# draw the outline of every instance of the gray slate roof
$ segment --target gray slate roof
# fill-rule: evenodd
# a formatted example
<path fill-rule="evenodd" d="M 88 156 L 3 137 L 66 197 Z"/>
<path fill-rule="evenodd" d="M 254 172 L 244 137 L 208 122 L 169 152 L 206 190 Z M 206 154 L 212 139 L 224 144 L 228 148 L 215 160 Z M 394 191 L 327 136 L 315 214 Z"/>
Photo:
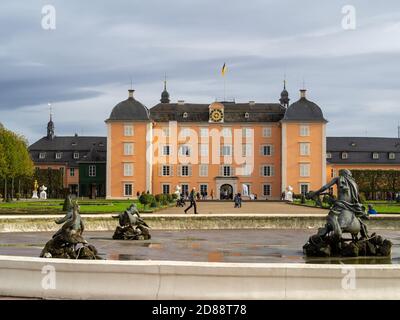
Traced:
<path fill-rule="evenodd" d="M 109 117 L 106 121 L 145 121 L 149 121 L 149 112 L 146 106 L 141 103 L 132 97 L 131 97 L 117 104 L 113 109 Z"/>
<path fill-rule="evenodd" d="M 97 162 L 106 161 L 107 137 L 89 136 L 63 136 L 59 137 L 55 136 L 53 140 L 43 137 L 31 145 L 28 149 L 34 164 L 59 163 L 67 164 L 69 166 L 77 167 L 80 161 Z M 47 156 L 43 159 L 39 159 L 40 152 L 45 152 Z M 79 152 L 79 159 L 74 159 L 73 156 L 74 152 Z M 61 152 L 62 154 L 60 159 L 56 159 L 56 153 Z"/>
<path fill-rule="evenodd" d="M 332 158 L 326 160 L 330 163 L 345 164 L 345 163 L 374 164 L 400 164 L 400 139 L 396 138 L 366 137 L 327 137 L 327 152 L 331 154 Z M 348 159 L 342 159 L 342 152 L 348 152 Z M 372 155 L 376 151 L 379 155 L 379 159 L 373 159 Z M 389 159 L 389 153 L 395 153 L 395 159 Z"/>
<path fill-rule="evenodd" d="M 224 122 L 275 122 L 280 121 L 283 117 L 286 109 L 278 103 L 247 103 L 221 102 L 224 106 Z M 150 109 L 150 116 L 152 120 L 160 122 L 174 121 L 185 122 L 209 122 L 209 104 L 203 104 L 183 103 L 185 104 L 171 103 L 166 104 L 160 103 Z M 184 118 L 183 116 L 186 111 L 188 117 Z M 249 116 L 249 118 L 244 117 L 247 112 Z"/>
<path fill-rule="evenodd" d="M 304 97 L 302 97 L 297 101 L 291 104 L 288 108 L 282 121 L 318 121 L 327 122 L 323 115 L 321 108 L 316 104 L 314 102 L 310 101 Z"/>

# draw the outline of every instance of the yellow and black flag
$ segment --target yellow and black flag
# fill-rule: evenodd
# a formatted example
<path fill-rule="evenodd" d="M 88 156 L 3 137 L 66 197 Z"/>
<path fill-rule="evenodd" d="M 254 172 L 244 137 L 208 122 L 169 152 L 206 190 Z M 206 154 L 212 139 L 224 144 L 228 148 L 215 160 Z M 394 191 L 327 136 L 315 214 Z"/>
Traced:
<path fill-rule="evenodd" d="M 221 71 L 221 75 L 224 76 L 225 76 L 226 70 L 227 70 L 226 63 L 224 63 L 222 68 Z"/>

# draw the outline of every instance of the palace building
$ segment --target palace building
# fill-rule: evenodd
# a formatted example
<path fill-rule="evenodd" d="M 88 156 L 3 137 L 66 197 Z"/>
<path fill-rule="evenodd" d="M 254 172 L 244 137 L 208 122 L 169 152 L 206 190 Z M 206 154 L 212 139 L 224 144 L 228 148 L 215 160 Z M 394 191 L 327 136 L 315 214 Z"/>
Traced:
<path fill-rule="evenodd" d="M 258 199 L 280 199 L 282 193 L 288 186 L 292 186 L 295 193 L 304 193 L 318 188 L 326 182 L 327 165 L 326 156 L 326 137 L 325 130 L 327 122 L 319 106 L 307 98 L 305 89 L 301 90 L 299 100 L 289 105 L 289 92 L 284 88 L 278 103 L 219 101 L 201 104 L 182 101 L 172 102 L 164 82 L 164 90 L 161 95 L 160 103 L 149 109 L 134 98 L 134 90 L 129 90 L 128 98 L 115 106 L 106 122 L 107 128 L 107 179 L 106 196 L 111 199 L 132 198 L 143 192 L 157 193 L 173 193 L 178 185 L 183 192 L 188 192 L 193 188 L 212 199 L 230 198 L 239 191 L 245 195 L 256 195 Z"/>

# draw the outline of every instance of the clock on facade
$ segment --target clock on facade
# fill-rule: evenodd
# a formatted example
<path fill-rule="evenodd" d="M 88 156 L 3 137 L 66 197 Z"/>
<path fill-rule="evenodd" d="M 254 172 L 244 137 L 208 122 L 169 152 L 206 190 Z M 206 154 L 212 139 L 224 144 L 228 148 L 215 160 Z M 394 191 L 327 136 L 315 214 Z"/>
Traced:
<path fill-rule="evenodd" d="M 223 119 L 223 111 L 219 109 L 215 109 L 211 111 L 210 116 L 210 120 L 214 122 L 221 122 Z"/>

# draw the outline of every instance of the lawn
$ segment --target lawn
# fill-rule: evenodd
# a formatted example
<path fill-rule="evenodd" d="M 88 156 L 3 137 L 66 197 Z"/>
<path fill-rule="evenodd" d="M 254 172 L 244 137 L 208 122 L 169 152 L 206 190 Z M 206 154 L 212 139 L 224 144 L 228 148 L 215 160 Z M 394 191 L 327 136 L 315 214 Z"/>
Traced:
<path fill-rule="evenodd" d="M 372 204 L 375 210 L 379 213 L 388 213 L 386 214 L 393 213 L 400 214 L 400 203 L 387 201 L 366 201 L 363 205 L 367 208 L 368 204 Z M 311 207 L 315 207 L 315 201 L 313 200 L 306 200 L 306 203 L 302 204 L 301 204 L 300 200 L 296 199 L 295 199 L 293 204 L 307 206 Z M 329 209 L 328 208 L 330 207 L 325 203 L 323 203 L 323 208 Z"/>
<path fill-rule="evenodd" d="M 64 200 L 56 199 L 51 199 L 49 200 L 27 200 L 15 201 L 10 203 L 0 202 L 0 214 L 24 214 L 28 213 L 37 214 L 52 214 L 61 213 Z M 86 200 L 78 201 L 81 213 L 116 213 L 123 212 L 133 201 L 137 206 L 140 212 L 151 212 L 156 211 L 167 206 L 160 206 L 156 208 L 151 208 L 147 205 L 146 208 L 136 200 L 111 200 L 100 199 L 96 200 Z"/>

